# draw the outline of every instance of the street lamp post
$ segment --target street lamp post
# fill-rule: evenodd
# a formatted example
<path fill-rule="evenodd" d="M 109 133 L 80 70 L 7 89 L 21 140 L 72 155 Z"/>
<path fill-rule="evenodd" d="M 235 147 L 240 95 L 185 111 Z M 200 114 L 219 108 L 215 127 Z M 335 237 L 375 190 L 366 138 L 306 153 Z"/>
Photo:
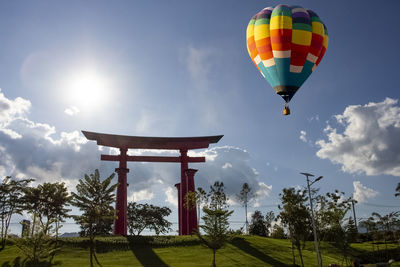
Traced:
<path fill-rule="evenodd" d="M 312 223 L 314 236 L 315 249 L 317 254 L 317 257 L 318 267 L 322 267 L 322 261 L 321 256 L 319 252 L 318 240 L 317 235 L 314 217 L 313 206 L 311 197 L 310 186 L 324 177 L 320 176 L 317 178 L 310 184 L 309 177 L 314 177 L 314 175 L 307 173 L 299 173 L 306 176 L 307 185 L 309 196 L 311 212 Z"/>

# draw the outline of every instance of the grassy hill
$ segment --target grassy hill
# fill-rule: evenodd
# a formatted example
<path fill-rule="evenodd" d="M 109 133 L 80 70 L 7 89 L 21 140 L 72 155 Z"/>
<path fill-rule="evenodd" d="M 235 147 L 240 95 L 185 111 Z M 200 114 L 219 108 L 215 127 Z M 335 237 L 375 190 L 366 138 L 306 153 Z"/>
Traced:
<path fill-rule="evenodd" d="M 212 258 L 211 251 L 201 245 L 196 237 L 186 236 L 170 236 L 166 237 L 143 237 L 126 239 L 122 237 L 99 238 L 97 242 L 99 260 L 103 267 L 112 266 L 180 266 L 184 267 L 191 266 L 209 266 Z M 252 236 L 239 236 L 234 238 L 222 249 L 217 252 L 216 260 L 217 266 L 292 266 L 292 254 L 290 241 Z M 55 266 L 89 266 L 89 253 L 87 248 L 87 240 L 82 238 L 62 238 L 63 247 L 54 259 Z M 13 266 L 20 266 L 19 263 L 23 261 L 24 257 L 15 245 L 8 245 L 0 254 L 0 262 L 2 267 Z M 327 243 L 322 243 L 323 265 L 326 266 L 331 263 L 343 264 L 343 257 L 338 249 Z M 373 256 L 371 243 L 353 244 L 350 252 L 353 257 L 364 258 Z M 308 242 L 303 253 L 305 266 L 316 266 L 316 256 L 313 242 Z M 400 244 L 389 244 L 390 252 L 392 257 L 400 257 Z M 380 244 L 378 252 L 376 245 L 374 247 L 376 257 L 385 257 L 384 245 Z M 300 260 L 296 251 L 296 263 L 300 265 Z M 394 266 L 400 266 L 397 262 Z"/>

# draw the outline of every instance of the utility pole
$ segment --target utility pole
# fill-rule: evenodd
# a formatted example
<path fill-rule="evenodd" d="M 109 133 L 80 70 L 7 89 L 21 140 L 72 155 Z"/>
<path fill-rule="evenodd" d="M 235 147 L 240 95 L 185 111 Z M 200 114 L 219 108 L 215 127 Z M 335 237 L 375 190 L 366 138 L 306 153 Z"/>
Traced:
<path fill-rule="evenodd" d="M 307 173 L 299 173 L 306 176 L 307 185 L 309 196 L 311 212 L 311 214 L 314 237 L 315 248 L 317 256 L 318 267 L 322 267 L 322 259 L 319 250 L 318 239 L 316 229 L 314 216 L 313 207 L 310 189 L 310 186 L 321 179 L 322 179 L 322 176 L 317 177 L 310 185 L 309 176 L 314 177 L 314 175 Z"/>

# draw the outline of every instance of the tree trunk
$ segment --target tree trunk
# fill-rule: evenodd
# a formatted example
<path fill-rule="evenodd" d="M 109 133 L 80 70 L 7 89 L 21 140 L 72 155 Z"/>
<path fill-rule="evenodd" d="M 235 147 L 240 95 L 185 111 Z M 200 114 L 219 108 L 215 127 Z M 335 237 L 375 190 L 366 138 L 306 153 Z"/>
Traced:
<path fill-rule="evenodd" d="M 35 235 L 34 234 L 35 227 L 36 221 L 36 214 L 34 211 L 33 216 L 33 221 L 32 225 L 31 236 Z"/>
<path fill-rule="evenodd" d="M 293 240 L 291 237 L 291 245 L 292 255 L 293 261 L 293 265 L 296 265 L 295 258 L 294 247 Z"/>
<path fill-rule="evenodd" d="M 89 236 L 90 240 L 89 244 L 90 248 L 90 266 L 93 267 L 93 233 L 92 224 L 90 224 L 89 229 Z"/>
<path fill-rule="evenodd" d="M 7 238 L 8 230 L 11 218 L 12 212 L 11 210 L 11 215 L 10 215 L 6 217 L 6 222 L 5 226 L 4 235 L 2 241 L 2 249 L 4 249 L 6 240 Z"/>
<path fill-rule="evenodd" d="M 59 219 L 58 217 L 55 222 L 56 228 L 56 243 L 58 244 L 59 229 L 59 222 L 60 224 Z"/>
<path fill-rule="evenodd" d="M 323 261 L 321 251 L 321 249 L 318 250 L 318 251 L 320 262 L 321 260 L 321 266 L 323 266 Z M 318 242 L 318 247 L 321 248 L 320 244 L 320 240 L 316 241 Z"/>
<path fill-rule="evenodd" d="M 4 219 L 5 221 L 4 215 L 3 216 L 2 214 L 1 221 L 2 219 L 1 234 L 1 250 L 3 250 L 5 245 L 4 239 L 5 241 L 4 231 L 5 227 L 4 226 Z M 2 213 L 4 214 L 4 209 L 3 209 Z"/>
<path fill-rule="evenodd" d="M 245 206 L 245 214 L 246 218 L 245 222 L 246 228 L 246 234 L 249 234 L 248 230 L 248 226 L 247 211 L 247 203 Z"/>
<path fill-rule="evenodd" d="M 302 254 L 302 252 L 300 246 L 298 246 L 298 250 L 301 261 L 301 263 L 302 267 L 304 267 L 303 259 Z"/>
<path fill-rule="evenodd" d="M 215 259 L 216 251 L 217 250 L 213 249 L 213 259 L 211 267 L 212 265 L 212 267 L 216 267 Z"/>

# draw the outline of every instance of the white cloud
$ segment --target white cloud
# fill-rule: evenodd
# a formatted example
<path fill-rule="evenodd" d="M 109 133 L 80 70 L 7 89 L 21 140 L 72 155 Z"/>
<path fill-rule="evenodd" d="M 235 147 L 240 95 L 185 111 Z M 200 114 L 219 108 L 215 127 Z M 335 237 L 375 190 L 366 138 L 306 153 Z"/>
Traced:
<path fill-rule="evenodd" d="M 5 123 L 7 123 L 14 119 L 27 113 L 31 105 L 31 101 L 18 97 L 13 100 L 6 98 L 0 89 L 0 124 L 3 128 Z"/>
<path fill-rule="evenodd" d="M 399 140 L 400 132 L 400 107 L 397 105 L 398 101 L 387 97 L 384 101 L 376 103 L 372 102 L 363 106 L 359 105 L 348 106 L 342 114 L 335 116 L 336 120 L 344 129 L 341 134 L 338 129 L 328 124 L 324 131 L 328 137 L 328 141 L 322 140 L 317 141 L 316 143 L 320 148 L 316 155 L 324 159 L 328 159 L 334 163 L 341 165 L 343 171 L 350 173 L 364 173 L 367 175 L 379 175 L 384 174 L 396 176 L 400 176 L 400 144 Z"/>
<path fill-rule="evenodd" d="M 263 182 L 260 182 L 258 183 L 259 187 L 257 191 L 256 190 L 256 195 L 260 198 L 262 198 L 268 196 L 269 196 L 270 193 L 272 189 L 272 185 L 268 185 Z"/>
<path fill-rule="evenodd" d="M 255 191 L 256 199 L 255 197 L 255 202 L 253 206 L 256 208 L 260 206 L 260 201 L 269 196 L 271 191 L 272 191 L 272 185 L 268 185 L 263 182 L 259 182 L 258 185 L 259 186 L 257 190 Z"/>
<path fill-rule="evenodd" d="M 223 169 L 232 168 L 232 164 L 231 164 L 227 162 L 228 163 L 225 163 L 222 167 Z"/>
<path fill-rule="evenodd" d="M 132 201 L 136 202 L 144 200 L 150 200 L 154 198 L 154 194 L 149 190 L 148 189 L 144 189 L 136 192 L 133 192 L 130 198 Z"/>
<path fill-rule="evenodd" d="M 27 114 L 31 105 L 30 101 L 19 97 L 13 100 L 11 100 L 5 97 L 0 88 L 0 131 L 13 139 L 18 139 L 22 137 L 19 133 L 9 128 L 9 124 L 14 120 L 22 117 Z"/>
<path fill-rule="evenodd" d="M 380 193 L 376 191 L 361 184 L 360 181 L 354 181 L 353 184 L 354 188 L 353 199 L 357 200 L 359 204 L 360 203 L 363 203 L 370 199 L 375 197 Z"/>
<path fill-rule="evenodd" d="M 306 131 L 302 130 L 300 132 L 300 138 L 299 136 L 300 140 L 302 140 L 303 142 L 307 142 L 307 140 L 306 133 L 307 135 Z"/>
<path fill-rule="evenodd" d="M 178 201 L 177 196 L 177 192 L 176 188 L 175 188 L 168 186 L 165 192 L 166 197 L 165 201 L 177 207 L 177 203 Z"/>
<path fill-rule="evenodd" d="M 0 169 L 2 174 L 15 176 L 20 178 L 23 177 L 35 178 L 38 182 L 45 181 L 54 181 L 62 178 L 69 179 L 81 178 L 88 170 L 92 171 L 100 166 L 98 164 L 99 154 L 95 144 L 89 144 L 85 138 L 77 131 L 69 133 L 63 132 L 57 138 L 55 127 L 44 123 L 35 122 L 30 120 L 27 115 L 31 106 L 30 101 L 20 98 L 13 100 L 8 99 L 0 92 Z"/>
<path fill-rule="evenodd" d="M 80 111 L 78 107 L 74 106 L 71 106 L 67 108 L 64 111 L 64 113 L 70 116 L 77 115 Z"/>

